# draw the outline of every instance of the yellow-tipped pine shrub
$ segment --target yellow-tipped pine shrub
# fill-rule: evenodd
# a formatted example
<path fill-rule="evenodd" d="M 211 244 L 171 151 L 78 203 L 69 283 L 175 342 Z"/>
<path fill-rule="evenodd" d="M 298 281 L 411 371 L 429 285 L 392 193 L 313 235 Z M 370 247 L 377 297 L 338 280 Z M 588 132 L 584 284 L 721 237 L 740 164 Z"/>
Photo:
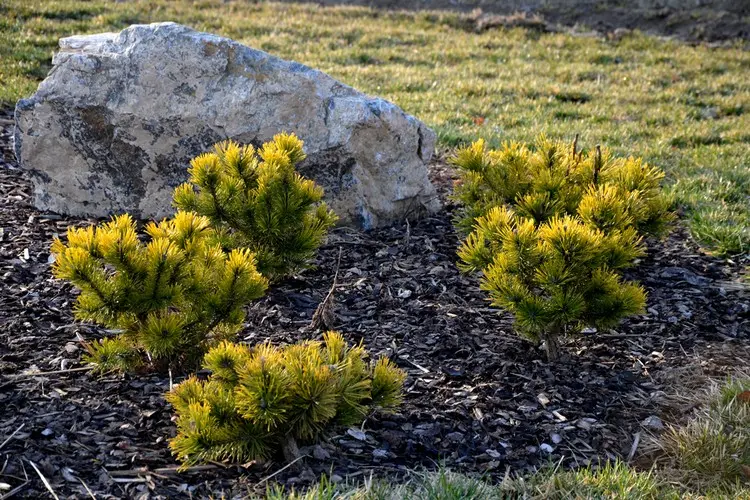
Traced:
<path fill-rule="evenodd" d="M 322 342 L 308 341 L 279 348 L 265 342 L 254 347 L 224 342 L 208 351 L 204 359 L 204 367 L 212 372 L 208 380 L 202 381 L 192 377 L 176 386 L 166 397 L 177 413 L 177 436 L 169 443 L 175 456 L 186 465 L 214 461 L 246 462 L 265 459 L 282 454 L 288 460 L 296 459 L 297 441 L 311 442 L 327 431 L 340 427 L 360 424 L 369 413 L 375 410 L 391 411 L 400 404 L 405 373 L 385 358 L 370 364 L 363 346 L 349 347 L 339 333 L 327 332 Z"/>
<path fill-rule="evenodd" d="M 477 221 L 477 226 L 460 248 L 461 267 L 468 271 L 482 271 L 481 288 L 489 293 L 492 303 L 514 313 L 517 331 L 531 340 L 545 343 L 548 358 L 552 360 L 558 357 L 558 336 L 577 333 L 586 326 L 608 328 L 617 324 L 622 317 L 642 311 L 645 305 L 645 292 L 640 286 L 622 281 L 617 271 L 628 265 L 643 252 L 643 247 L 635 231 L 624 231 L 608 235 L 571 216 L 555 217 L 537 227 L 532 219 L 519 217 L 506 207 L 495 207 Z"/>
<path fill-rule="evenodd" d="M 129 215 L 118 216 L 97 227 L 68 228 L 66 244 L 56 238 L 51 248 L 55 259 L 53 270 L 55 277 L 69 281 L 81 291 L 74 308 L 75 318 L 96 323 L 121 333 L 116 337 L 104 339 L 89 345 L 89 360 L 101 370 L 131 370 L 146 361 L 156 368 L 180 366 L 187 362 L 196 362 L 211 344 L 232 334 L 241 327 L 244 317 L 244 306 L 250 301 L 264 295 L 268 282 L 255 268 L 255 256 L 248 249 L 238 249 L 226 254 L 214 241 L 209 219 L 191 212 L 179 212 L 171 219 L 147 225 L 148 242 L 144 243 L 138 237 L 135 223 Z"/>
<path fill-rule="evenodd" d="M 322 201 L 323 190 L 311 180 L 303 178 L 295 170 L 295 166 L 305 158 L 302 141 L 292 134 L 279 134 L 257 151 L 252 145 L 242 146 L 230 140 L 216 145 L 214 151 L 200 155 L 191 162 L 189 181 L 175 189 L 173 203 L 178 209 L 196 212 L 209 218 L 219 237 L 221 244 L 225 249 L 248 248 L 256 254 L 260 272 L 273 281 L 308 267 L 330 228 L 338 218 Z"/>
<path fill-rule="evenodd" d="M 455 223 L 468 234 L 458 252 L 463 270 L 483 272 L 481 288 L 489 293 L 492 303 L 514 313 L 518 332 L 535 341 L 543 342 L 549 359 L 558 358 L 559 336 L 579 333 L 584 327 L 611 328 L 626 316 L 639 313 L 645 306 L 645 292 L 640 286 L 622 281 L 619 272 L 644 254 L 643 234 L 664 234 L 673 218 L 669 201 L 659 189 L 664 173 L 635 158 L 613 158 L 610 153 L 599 148 L 585 154 L 577 150 L 577 141 L 570 145 L 540 137 L 534 149 L 515 143 L 507 143 L 499 150 L 488 150 L 481 140 L 457 152 L 451 162 L 461 170 L 462 178 L 456 189 L 455 197 L 462 205 Z"/>
<path fill-rule="evenodd" d="M 503 144 L 499 150 L 489 150 L 482 139 L 469 146 L 458 150 L 450 162 L 460 169 L 461 179 L 456 188 L 454 196 L 461 206 L 457 219 L 457 226 L 467 233 L 473 230 L 476 220 L 494 207 L 505 206 L 512 208 L 518 216 L 533 219 L 538 226 L 556 216 L 578 216 L 590 225 L 605 231 L 633 227 L 641 234 L 664 234 L 674 217 L 669 210 L 671 203 L 660 188 L 664 175 L 660 169 L 650 166 L 637 157 L 616 158 L 607 150 L 598 147 L 588 152 L 577 151 L 577 140 L 572 144 L 550 140 L 541 135 L 533 148 L 514 142 Z"/>

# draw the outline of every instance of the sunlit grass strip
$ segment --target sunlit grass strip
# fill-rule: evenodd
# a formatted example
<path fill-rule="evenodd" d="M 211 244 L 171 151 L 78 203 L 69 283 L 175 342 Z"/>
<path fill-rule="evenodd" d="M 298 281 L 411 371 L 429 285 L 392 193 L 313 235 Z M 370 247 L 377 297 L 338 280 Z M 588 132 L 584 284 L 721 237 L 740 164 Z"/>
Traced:
<path fill-rule="evenodd" d="M 694 489 L 730 490 L 740 485 L 750 485 L 750 377 L 738 377 L 727 381 L 724 385 L 712 387 L 708 393 L 707 401 L 702 404 L 689 422 L 682 426 L 672 426 L 655 441 L 664 455 L 660 459 L 670 470 L 669 477 L 673 480 Z"/>

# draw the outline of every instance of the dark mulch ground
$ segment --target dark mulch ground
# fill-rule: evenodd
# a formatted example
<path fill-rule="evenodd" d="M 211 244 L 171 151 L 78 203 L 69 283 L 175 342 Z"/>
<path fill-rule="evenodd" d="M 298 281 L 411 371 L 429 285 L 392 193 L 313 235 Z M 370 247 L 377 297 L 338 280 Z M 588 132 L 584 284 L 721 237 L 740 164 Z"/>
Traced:
<path fill-rule="evenodd" d="M 301 450 L 310 455 L 302 471 L 285 470 L 272 480 L 304 485 L 325 472 L 355 479 L 371 475 L 402 474 L 406 469 L 443 463 L 454 469 L 499 478 L 508 470 L 521 472 L 557 459 L 570 466 L 627 454 L 644 418 L 663 413 L 663 395 L 672 374 L 722 375 L 750 360 L 750 292 L 735 281 L 743 263 L 725 263 L 701 254 L 682 229 L 654 247 L 650 255 L 632 275 L 649 289 L 648 314 L 626 321 L 616 332 L 579 339 L 568 345 L 569 360 L 551 366 L 539 351 L 512 334 L 510 318 L 488 306 L 475 278 L 461 275 L 455 268 L 456 235 L 450 224 L 450 208 L 437 216 L 365 234 L 347 229 L 336 230 L 320 253 L 318 269 L 274 288 L 266 297 L 253 305 L 242 338 L 250 343 L 268 338 L 284 343 L 319 335 L 308 327 L 313 312 L 330 287 L 340 247 L 343 251 L 335 307 L 341 331 L 353 342 L 363 341 L 373 354 L 389 354 L 408 374 L 405 405 L 396 416 L 371 418 L 364 426 L 366 438 L 355 432 L 332 436 L 320 447 Z M 71 317 L 72 288 L 51 278 L 48 261 L 50 240 L 78 221 L 37 212 L 29 205 L 31 186 L 14 164 L 9 151 L 9 116 L 7 112 L 0 117 L 4 126 L 0 172 L 0 465 L 0 496 L 17 487 L 16 497 L 40 498 L 49 496 L 32 462 L 60 497 L 87 497 L 87 487 L 99 498 L 136 497 L 228 496 L 263 490 L 256 482 L 281 468 L 277 462 L 248 468 L 216 466 L 208 470 L 176 474 L 166 441 L 174 432 L 170 410 L 162 398 L 170 382 L 163 376 L 97 378 L 84 370 L 33 376 L 33 372 L 79 369 L 82 350 L 78 337 L 92 340 L 103 333 L 94 327 L 76 324 Z M 444 193 L 450 184 L 450 170 L 436 166 L 433 172 Z"/>

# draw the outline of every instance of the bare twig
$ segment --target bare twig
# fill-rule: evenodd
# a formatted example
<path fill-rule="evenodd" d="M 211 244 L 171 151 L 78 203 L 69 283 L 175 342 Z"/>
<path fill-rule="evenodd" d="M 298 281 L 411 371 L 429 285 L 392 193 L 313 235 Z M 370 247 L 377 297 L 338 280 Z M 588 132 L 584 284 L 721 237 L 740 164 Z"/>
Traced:
<path fill-rule="evenodd" d="M 0 500 L 5 500 L 12 497 L 17 493 L 19 492 L 29 484 L 29 481 L 25 481 L 25 482 L 14 488 L 0 497 Z"/>
<path fill-rule="evenodd" d="M 259 481 L 258 485 L 262 484 L 267 481 L 271 479 L 285 470 L 289 468 L 297 462 L 308 456 L 306 455 L 302 455 L 300 456 L 289 463 L 272 474 Z"/>
<path fill-rule="evenodd" d="M 15 374 L 15 378 L 29 378 L 39 376 L 44 376 L 49 375 L 70 373 L 74 372 L 89 371 L 95 368 L 92 366 L 87 366 L 85 367 L 71 368 L 71 369 L 42 372 L 24 373 L 16 375 Z"/>
<path fill-rule="evenodd" d="M 94 494 L 83 480 L 79 477 L 78 478 L 78 479 L 91 497 L 92 499 L 96 500 L 96 496 Z"/>
<path fill-rule="evenodd" d="M 112 481 L 116 483 L 128 483 L 126 484 L 135 483 L 145 483 L 149 480 L 147 478 L 138 476 L 139 477 L 133 477 L 129 478 L 125 477 L 120 478 L 118 477 L 114 477 L 113 476 Z"/>
<path fill-rule="evenodd" d="M 640 442 L 641 437 L 641 433 L 637 431 L 634 435 L 634 440 L 627 458 L 627 461 L 629 464 L 635 455 L 637 449 Z"/>
<path fill-rule="evenodd" d="M 406 218 L 405 221 L 406 229 L 405 234 L 403 240 L 403 246 L 404 248 L 408 247 L 408 246 L 410 242 L 411 231 L 411 227 L 408 218 Z"/>
<path fill-rule="evenodd" d="M 409 359 L 404 357 L 399 358 L 403 360 L 415 367 L 421 371 L 426 374 L 431 372 L 430 371 L 430 370 L 414 362 Z"/>
<path fill-rule="evenodd" d="M 46 478 L 39 469 L 33 461 L 27 460 L 37 473 L 40 478 L 47 489 L 55 500 L 59 500 L 59 498 Z"/>
<path fill-rule="evenodd" d="M 25 423 L 22 423 L 17 429 L 0 444 L 0 450 L 25 426 Z"/>
<path fill-rule="evenodd" d="M 152 472 L 159 474 L 172 474 L 188 472 L 201 472 L 205 471 L 214 470 L 221 468 L 215 465 L 194 465 L 196 466 L 184 467 L 173 467 L 157 468 Z"/>
<path fill-rule="evenodd" d="M 316 309 L 312 317 L 311 326 L 314 329 L 331 329 L 334 327 L 335 319 L 335 315 L 333 311 L 334 293 L 337 286 L 337 280 L 340 268 L 340 264 L 342 253 L 342 247 L 339 247 L 339 251 L 338 258 L 332 285 L 328 293 L 324 299 Z"/>
<path fill-rule="evenodd" d="M 185 467 L 175 467 L 157 468 L 152 470 L 144 469 L 136 469 L 116 471 L 106 471 L 112 477 L 128 477 L 145 475 L 164 474 L 175 474 L 187 472 L 200 472 L 214 470 L 220 468 L 214 465 L 195 465 L 197 466 Z"/>

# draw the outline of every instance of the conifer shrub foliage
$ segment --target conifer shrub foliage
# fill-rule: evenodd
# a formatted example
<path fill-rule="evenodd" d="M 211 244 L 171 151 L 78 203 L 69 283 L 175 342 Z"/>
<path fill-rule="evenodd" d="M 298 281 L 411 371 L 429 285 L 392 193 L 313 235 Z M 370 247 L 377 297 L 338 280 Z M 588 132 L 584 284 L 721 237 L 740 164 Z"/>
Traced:
<path fill-rule="evenodd" d="M 227 249 L 250 248 L 257 256 L 258 268 L 263 275 L 273 280 L 296 272 L 308 266 L 331 226 L 338 220 L 322 200 L 323 190 L 312 181 L 299 176 L 294 167 L 305 158 L 302 141 L 292 134 L 279 134 L 257 151 L 251 144 L 243 146 L 231 141 L 216 144 L 213 152 L 200 155 L 191 162 L 189 181 L 175 189 L 173 203 L 178 209 L 196 212 L 209 218 L 219 237 L 222 246 Z"/>
<path fill-rule="evenodd" d="M 471 233 L 459 250 L 463 270 L 483 272 L 481 288 L 489 293 L 493 303 L 515 314 L 517 331 L 533 340 L 544 341 L 549 359 L 558 358 L 558 336 L 574 334 L 587 326 L 606 328 L 615 326 L 622 317 L 642 311 L 645 304 L 645 292 L 640 286 L 622 281 L 617 271 L 630 264 L 644 252 L 638 235 L 632 230 L 607 234 L 571 216 L 555 217 L 539 226 L 531 219 L 520 217 L 507 207 L 495 207 L 477 221 L 475 231 Z"/>
<path fill-rule="evenodd" d="M 244 317 L 244 306 L 250 301 L 263 295 L 267 287 L 267 281 L 256 269 L 254 256 L 248 249 L 239 249 L 226 253 L 215 243 L 208 218 L 189 212 L 178 212 L 173 218 L 145 226 L 148 242 L 144 243 L 139 239 L 134 221 L 129 215 L 120 215 L 97 227 L 68 228 L 66 244 L 56 238 L 51 248 L 55 259 L 53 272 L 56 277 L 69 281 L 82 291 L 76 301 L 74 312 L 78 319 L 90 321 L 121 332 L 117 337 L 104 339 L 89 345 L 88 360 L 104 371 L 115 370 L 128 371 L 149 360 L 156 368 L 177 366 L 190 361 L 198 361 L 209 345 L 234 333 L 241 327 Z"/>
<path fill-rule="evenodd" d="M 169 443 L 173 453 L 186 465 L 210 461 L 224 461 L 242 462 L 267 459 L 281 452 L 288 461 L 298 457 L 297 440 L 311 441 L 332 428 L 359 424 L 374 409 L 389 411 L 399 406 L 405 373 L 384 357 L 370 364 L 363 346 L 350 347 L 339 333 L 327 332 L 322 342 L 308 341 L 279 348 L 265 342 L 254 347 L 224 342 L 208 351 L 204 359 L 204 367 L 212 372 L 208 380 L 202 381 L 192 377 L 176 386 L 166 397 L 177 413 L 177 436 Z"/>
<path fill-rule="evenodd" d="M 458 252 L 463 271 L 482 271 L 481 288 L 489 293 L 492 303 L 514 313 L 518 332 L 535 341 L 543 341 L 549 359 L 558 358 L 559 336 L 578 333 L 585 327 L 608 328 L 617 324 L 623 317 L 640 312 L 645 307 L 645 292 L 639 285 L 622 281 L 620 272 L 645 253 L 642 234 L 664 234 L 674 216 L 669 211 L 669 201 L 659 189 L 664 173 L 634 158 L 615 158 L 599 148 L 586 154 L 577 150 L 577 144 L 568 145 L 541 137 L 533 150 L 517 143 L 506 144 L 498 151 L 489 151 L 481 140 L 457 152 L 452 161 L 462 171 L 462 182 L 457 186 L 456 197 L 462 204 L 456 226 L 469 233 Z"/>
<path fill-rule="evenodd" d="M 660 188 L 665 173 L 637 158 L 616 158 L 607 150 L 598 147 L 586 153 L 577 149 L 577 139 L 571 144 L 549 140 L 543 135 L 538 138 L 534 148 L 518 143 L 506 143 L 498 150 L 488 150 L 483 140 L 478 140 L 470 146 L 459 150 L 450 161 L 461 171 L 461 180 L 455 188 L 455 197 L 460 204 L 457 220 L 458 227 L 467 233 L 474 229 L 475 221 L 494 207 L 505 206 L 512 208 L 519 217 L 529 218 L 539 225 L 555 217 L 574 216 L 605 232 L 616 231 L 631 227 L 641 234 L 661 235 L 666 231 L 674 217 L 670 210 L 670 201 Z"/>

